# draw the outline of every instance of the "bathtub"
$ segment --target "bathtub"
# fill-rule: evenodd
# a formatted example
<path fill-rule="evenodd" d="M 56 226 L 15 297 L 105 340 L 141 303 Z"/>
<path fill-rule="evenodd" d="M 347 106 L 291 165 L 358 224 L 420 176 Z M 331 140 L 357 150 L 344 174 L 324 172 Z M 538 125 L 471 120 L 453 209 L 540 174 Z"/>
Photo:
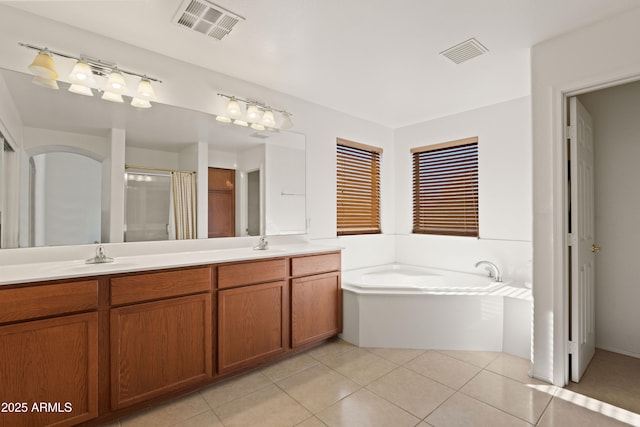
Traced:
<path fill-rule="evenodd" d="M 373 267 L 342 272 L 343 306 L 343 339 L 356 345 L 364 347 L 376 347 L 494 351 L 504 351 L 503 328 L 505 308 L 505 296 L 520 299 L 530 299 L 530 290 L 513 288 L 507 284 L 495 282 L 484 273 L 475 274 L 431 268 L 426 268 L 397 264 Z M 523 336 L 530 333 L 530 326 L 525 321 Z M 528 347 L 514 353 L 528 353 Z"/>

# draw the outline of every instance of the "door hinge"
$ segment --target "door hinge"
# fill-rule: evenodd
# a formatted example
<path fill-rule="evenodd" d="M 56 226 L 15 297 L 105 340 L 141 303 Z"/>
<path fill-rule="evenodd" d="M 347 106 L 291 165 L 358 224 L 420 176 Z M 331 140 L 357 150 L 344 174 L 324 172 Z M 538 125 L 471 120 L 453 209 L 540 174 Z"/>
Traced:
<path fill-rule="evenodd" d="M 566 139 L 573 139 L 574 137 L 574 129 L 576 129 L 572 126 L 567 126 L 566 129 Z"/>
<path fill-rule="evenodd" d="M 573 233 L 568 233 L 567 238 L 568 246 L 575 246 L 576 244 L 576 235 Z"/>
<path fill-rule="evenodd" d="M 568 341 L 568 347 L 567 345 L 568 350 L 568 354 L 575 354 L 576 346 L 575 342 L 573 341 Z"/>

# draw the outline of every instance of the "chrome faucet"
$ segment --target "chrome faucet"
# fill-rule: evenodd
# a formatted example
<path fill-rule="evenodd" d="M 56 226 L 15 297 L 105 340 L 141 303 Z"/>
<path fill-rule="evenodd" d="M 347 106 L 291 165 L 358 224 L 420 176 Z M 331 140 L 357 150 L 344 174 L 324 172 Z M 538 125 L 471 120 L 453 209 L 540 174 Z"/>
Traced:
<path fill-rule="evenodd" d="M 267 250 L 269 244 L 265 235 L 262 235 L 260 238 L 257 246 L 253 247 L 254 250 Z"/>
<path fill-rule="evenodd" d="M 87 259 L 85 262 L 88 264 L 92 264 L 107 263 L 113 262 L 115 260 L 112 258 L 107 256 L 103 245 L 98 245 L 96 249 L 96 253 L 95 257 Z"/>
<path fill-rule="evenodd" d="M 482 265 L 486 265 L 486 268 L 485 268 L 488 272 L 489 277 L 494 279 L 495 282 L 502 282 L 503 278 L 502 279 L 502 274 L 498 267 L 493 263 L 492 262 L 483 260 L 476 263 L 475 266 L 476 268 Z"/>

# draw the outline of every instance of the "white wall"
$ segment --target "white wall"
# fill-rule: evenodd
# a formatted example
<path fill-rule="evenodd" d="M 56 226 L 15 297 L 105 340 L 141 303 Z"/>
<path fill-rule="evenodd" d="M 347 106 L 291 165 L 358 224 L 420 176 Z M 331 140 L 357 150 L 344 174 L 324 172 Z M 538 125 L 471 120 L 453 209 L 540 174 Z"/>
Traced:
<path fill-rule="evenodd" d="M 138 147 L 126 146 L 125 151 L 125 160 L 128 165 L 159 168 L 173 170 L 179 169 L 179 163 L 180 157 L 179 153 L 171 151 L 167 151 Z"/>
<path fill-rule="evenodd" d="M 595 325 L 596 347 L 640 357 L 640 312 L 637 307 L 640 296 L 636 255 L 640 232 L 637 221 L 640 216 L 640 200 L 637 185 L 640 181 L 640 170 L 637 165 L 640 158 L 640 122 L 637 117 L 640 106 L 640 81 L 581 95 L 580 99 L 594 120 L 595 168 L 595 226 L 596 244 L 604 248 L 596 257 L 595 281 L 596 285 L 596 308 Z"/>
<path fill-rule="evenodd" d="M 398 233 L 397 258 L 399 262 L 473 272 L 478 272 L 474 266 L 477 261 L 485 259 L 494 262 L 502 269 L 505 280 L 520 283 L 530 280 L 531 238 L 531 150 L 530 97 L 524 97 L 502 103 L 397 129 L 395 133 L 395 182 L 396 233 Z M 479 190 L 479 239 L 466 237 L 419 235 L 412 235 L 412 165 L 411 148 L 439 143 L 478 136 Z"/>
<path fill-rule="evenodd" d="M 564 109 L 563 94 L 589 90 L 608 82 L 637 78 L 640 74 L 640 52 L 637 47 L 637 41 L 640 37 L 640 10 L 636 9 L 542 43 L 532 48 L 532 95 L 533 155 L 533 198 L 534 252 L 533 291 L 535 303 L 534 320 L 534 377 L 564 386 L 568 378 L 566 350 L 568 337 L 566 274 L 566 207 L 564 203 L 563 184 L 566 174 L 566 160 L 563 153 L 564 127 L 562 117 Z"/>

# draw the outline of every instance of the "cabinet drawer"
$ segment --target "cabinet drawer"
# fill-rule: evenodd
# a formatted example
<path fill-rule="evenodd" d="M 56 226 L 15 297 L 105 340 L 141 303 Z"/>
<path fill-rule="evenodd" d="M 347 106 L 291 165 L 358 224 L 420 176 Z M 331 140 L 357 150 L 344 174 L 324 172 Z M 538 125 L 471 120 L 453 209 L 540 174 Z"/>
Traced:
<path fill-rule="evenodd" d="M 291 276 L 302 276 L 340 270 L 341 266 L 341 256 L 339 252 L 334 253 L 296 257 L 291 259 Z"/>
<path fill-rule="evenodd" d="M 219 266 L 218 269 L 218 287 L 223 288 L 281 280 L 285 278 L 286 274 L 286 264 L 285 259 L 271 259 L 271 260 L 237 263 Z"/>
<path fill-rule="evenodd" d="M 36 285 L 29 287 L 17 288 L 0 290 L 0 323 L 5 323 L 61 314 L 92 310 L 97 309 L 98 280 L 93 280 L 46 285 Z"/>
<path fill-rule="evenodd" d="M 119 305 L 191 294 L 201 292 L 211 291 L 211 271 L 209 267 L 144 274 L 113 278 L 111 280 L 111 305 Z"/>

